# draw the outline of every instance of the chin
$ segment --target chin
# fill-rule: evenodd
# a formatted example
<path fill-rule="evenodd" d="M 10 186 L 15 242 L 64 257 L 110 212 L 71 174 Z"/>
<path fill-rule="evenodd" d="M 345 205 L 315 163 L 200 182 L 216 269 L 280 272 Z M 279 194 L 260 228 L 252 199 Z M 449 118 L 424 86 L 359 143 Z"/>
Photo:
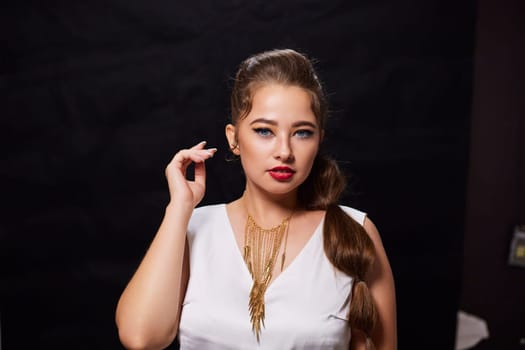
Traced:
<path fill-rule="evenodd" d="M 266 187 L 265 190 L 270 193 L 278 195 L 284 195 L 292 193 L 297 191 L 302 182 L 293 181 L 293 180 L 291 181 L 285 181 L 277 183 L 276 184 L 274 180 L 274 183 Z"/>

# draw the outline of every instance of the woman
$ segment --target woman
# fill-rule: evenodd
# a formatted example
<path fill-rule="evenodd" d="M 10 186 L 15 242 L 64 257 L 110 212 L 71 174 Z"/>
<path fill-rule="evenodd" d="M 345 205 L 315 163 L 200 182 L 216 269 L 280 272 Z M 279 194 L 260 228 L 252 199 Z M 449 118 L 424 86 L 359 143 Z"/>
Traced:
<path fill-rule="evenodd" d="M 169 345 L 178 333 L 182 349 L 364 349 L 397 349 L 394 281 L 391 270 L 378 232 L 371 220 L 358 210 L 336 205 L 346 183 L 335 162 L 319 155 L 327 111 L 324 93 L 310 61 L 294 50 L 273 50 L 250 57 L 241 64 L 236 76 L 231 97 L 232 123 L 226 126 L 226 136 L 233 154 L 239 157 L 246 177 L 246 186 L 242 197 L 230 203 L 196 208 L 205 193 L 205 161 L 214 156 L 215 148 L 205 148 L 205 141 L 178 152 L 165 170 L 171 196 L 162 223 L 146 255 L 119 300 L 116 316 L 120 339 L 129 349 L 160 349 Z M 186 180 L 186 169 L 191 163 L 195 164 L 195 181 Z"/>

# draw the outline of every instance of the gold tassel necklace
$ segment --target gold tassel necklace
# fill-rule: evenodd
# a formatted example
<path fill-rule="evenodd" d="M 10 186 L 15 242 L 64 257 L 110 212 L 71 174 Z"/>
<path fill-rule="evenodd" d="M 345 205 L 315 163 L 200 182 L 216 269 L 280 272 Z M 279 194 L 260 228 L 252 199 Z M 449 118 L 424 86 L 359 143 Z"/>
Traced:
<path fill-rule="evenodd" d="M 294 212 L 290 216 L 284 219 L 279 225 L 269 229 L 261 228 L 254 220 L 252 216 L 248 214 L 245 230 L 244 245 L 244 259 L 253 280 L 253 284 L 250 292 L 249 303 L 250 318 L 252 325 L 252 329 L 256 336 L 258 343 L 260 339 L 261 326 L 265 328 L 264 321 L 265 315 L 264 294 L 272 278 L 272 273 L 283 238 L 285 236 L 285 243 L 283 253 L 281 259 L 281 271 L 283 270 L 286 254 L 286 248 L 288 233 L 289 222 Z"/>

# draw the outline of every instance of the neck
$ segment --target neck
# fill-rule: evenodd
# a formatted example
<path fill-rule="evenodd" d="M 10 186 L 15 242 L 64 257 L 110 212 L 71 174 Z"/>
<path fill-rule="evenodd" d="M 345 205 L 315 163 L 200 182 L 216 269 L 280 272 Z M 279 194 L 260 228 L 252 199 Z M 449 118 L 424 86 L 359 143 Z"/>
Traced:
<path fill-rule="evenodd" d="M 273 227 L 281 223 L 283 219 L 289 217 L 296 207 L 297 203 L 297 197 L 296 192 L 279 195 L 269 195 L 253 189 L 248 186 L 243 194 L 242 199 L 245 209 L 259 225 L 263 227 Z"/>

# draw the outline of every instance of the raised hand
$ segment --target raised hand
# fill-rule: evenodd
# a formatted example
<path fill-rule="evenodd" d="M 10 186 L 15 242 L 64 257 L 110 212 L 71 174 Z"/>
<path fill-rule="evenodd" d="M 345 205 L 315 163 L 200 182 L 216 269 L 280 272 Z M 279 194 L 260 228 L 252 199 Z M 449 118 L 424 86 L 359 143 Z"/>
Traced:
<path fill-rule="evenodd" d="M 191 205 L 194 209 L 205 195 L 205 185 L 206 175 L 204 162 L 213 156 L 217 150 L 216 148 L 203 149 L 207 141 L 203 141 L 189 149 L 184 149 L 177 152 L 166 168 L 165 172 L 168 183 L 170 195 L 170 203 L 176 203 L 179 205 Z M 186 178 L 186 172 L 188 167 L 192 162 L 195 163 L 195 174 L 193 182 Z"/>

